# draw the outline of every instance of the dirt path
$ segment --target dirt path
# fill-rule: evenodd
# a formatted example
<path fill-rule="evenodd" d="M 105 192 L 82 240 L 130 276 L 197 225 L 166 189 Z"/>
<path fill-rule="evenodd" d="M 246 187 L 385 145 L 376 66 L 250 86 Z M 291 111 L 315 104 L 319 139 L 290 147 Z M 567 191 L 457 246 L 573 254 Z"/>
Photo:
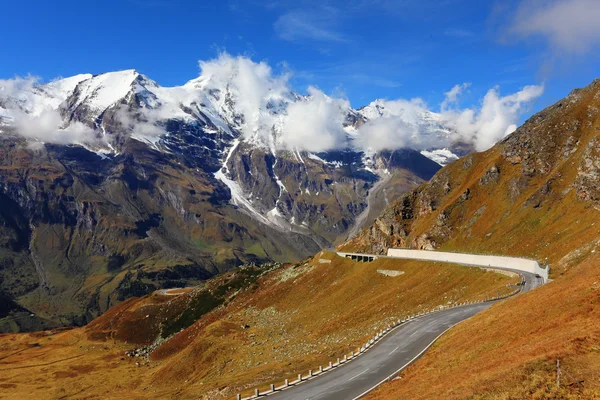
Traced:
<path fill-rule="evenodd" d="M 170 296 L 177 296 L 185 294 L 191 291 L 193 289 L 191 288 L 173 288 L 171 289 L 162 289 L 155 292 L 159 295 Z"/>
<path fill-rule="evenodd" d="M 74 356 L 45 363 L 34 364 L 30 365 L 22 366 L 16 366 L 9 368 L 4 369 L 0 369 L 0 373 L 2 371 L 10 371 L 18 369 L 23 369 L 36 367 L 45 366 L 56 364 L 62 362 L 71 360 L 79 358 L 84 356 L 86 354 L 82 354 L 80 355 Z"/>

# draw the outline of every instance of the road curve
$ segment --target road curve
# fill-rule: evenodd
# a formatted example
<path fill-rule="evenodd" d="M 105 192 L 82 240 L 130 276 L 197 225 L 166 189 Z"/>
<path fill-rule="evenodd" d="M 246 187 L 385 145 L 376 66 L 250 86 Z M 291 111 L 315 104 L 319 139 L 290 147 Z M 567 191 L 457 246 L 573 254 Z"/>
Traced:
<path fill-rule="evenodd" d="M 304 400 L 322 399 L 333 400 L 344 400 L 360 398 L 390 376 L 405 368 L 427 350 L 432 343 L 443 333 L 454 325 L 471 317 L 481 311 L 490 307 L 495 302 L 487 302 L 448 309 L 424 316 L 399 326 L 361 356 L 340 367 L 318 376 L 310 380 L 269 396 L 275 399 Z M 514 270 L 526 279 L 522 291 L 530 290 L 542 284 L 541 279 L 532 274 Z"/>

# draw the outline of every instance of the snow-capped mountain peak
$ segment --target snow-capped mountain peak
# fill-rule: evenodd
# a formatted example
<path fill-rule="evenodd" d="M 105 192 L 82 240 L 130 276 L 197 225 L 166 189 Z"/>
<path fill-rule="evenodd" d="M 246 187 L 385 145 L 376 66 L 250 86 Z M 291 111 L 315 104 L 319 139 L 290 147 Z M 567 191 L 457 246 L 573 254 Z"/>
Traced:
<path fill-rule="evenodd" d="M 79 83 L 92 77 L 92 74 L 80 74 L 71 77 L 54 80 L 44 85 L 36 86 L 35 89 L 40 95 L 48 99 L 47 104 L 56 110 L 64 100 L 65 101 L 73 92 L 76 87 Z"/>
<path fill-rule="evenodd" d="M 134 69 L 100 74 L 79 82 L 75 89 L 74 95 L 77 99 L 69 105 L 69 109 L 74 109 L 84 104 L 94 114 L 99 115 L 108 108 L 125 98 L 131 93 L 141 92 L 148 89 L 148 87 L 158 87 L 158 84 L 146 77 L 140 74 Z"/>
<path fill-rule="evenodd" d="M 96 75 L 83 74 L 41 85 L 34 85 L 29 94 L 21 103 L 26 112 L 49 108 L 58 111 L 65 121 L 64 127 L 79 122 L 96 131 L 96 137 L 102 136 L 107 147 L 118 153 L 124 138 L 131 137 L 152 144 L 153 148 L 174 151 L 176 147 L 198 155 L 209 151 L 222 160 L 234 139 L 238 138 L 249 145 L 265 149 L 274 154 L 281 149 L 319 151 L 335 148 L 349 147 L 353 150 L 370 152 L 380 150 L 363 145 L 368 131 L 362 129 L 364 124 L 371 125 L 376 121 L 389 119 L 396 125 L 411 132 L 399 136 L 411 138 L 406 142 L 419 143 L 418 150 L 435 150 L 449 147 L 452 133 L 442 122 L 439 115 L 429 111 L 417 100 L 406 101 L 402 100 L 391 101 L 379 99 L 356 111 L 346 100 L 332 98 L 312 87 L 305 96 L 293 92 L 284 78 L 274 76 L 258 68 L 252 69 L 242 63 L 234 67 L 228 66 L 203 68 L 200 76 L 180 86 L 164 87 L 133 69 L 104 73 Z M 428 153 L 423 153 L 438 162 L 441 158 Z M 401 140 L 391 140 L 393 146 Z M 196 146 L 196 151 L 190 151 L 190 146 Z"/>
<path fill-rule="evenodd" d="M 310 224 L 301 216 L 306 214 L 307 204 L 324 196 L 337 196 L 338 190 L 345 192 L 347 183 L 357 198 L 363 198 L 365 188 L 393 169 L 403 168 L 415 172 L 415 181 L 431 176 L 437 169 L 437 165 L 415 151 L 391 151 L 376 149 L 367 155 L 357 138 L 363 135 L 362 126 L 387 116 L 413 117 L 415 125 L 428 123 L 434 117 L 421 116 L 408 106 L 379 100 L 360 110 L 354 110 L 347 100 L 331 97 L 316 88 L 309 88 L 307 95 L 297 94 L 284 82 L 241 66 L 235 70 L 203 69 L 201 76 L 181 86 L 163 87 L 134 69 L 93 75 L 82 75 L 33 87 L 33 91 L 45 99 L 51 99 L 53 109 L 50 131 L 40 135 L 41 121 L 30 120 L 29 139 L 44 143 L 78 144 L 104 157 L 109 153 L 116 155 L 140 148 L 138 142 L 167 157 L 174 157 L 181 166 L 208 174 L 222 188 L 227 188 L 232 202 L 263 223 L 283 229 L 299 229 L 305 231 Z M 343 179 L 338 182 L 322 176 L 337 176 L 339 169 L 344 169 Z M 345 209 L 351 219 L 355 209 L 354 205 Z M 310 198 L 297 200 L 294 193 Z M 344 231 L 337 225 L 338 235 Z M 436 124 L 431 131 L 438 133 Z"/>
<path fill-rule="evenodd" d="M 426 110 L 421 100 L 391 100 L 377 99 L 357 111 L 370 120 L 382 117 L 392 118 L 390 117 L 400 117 L 406 120 L 412 120 L 439 121 L 439 114 Z"/>

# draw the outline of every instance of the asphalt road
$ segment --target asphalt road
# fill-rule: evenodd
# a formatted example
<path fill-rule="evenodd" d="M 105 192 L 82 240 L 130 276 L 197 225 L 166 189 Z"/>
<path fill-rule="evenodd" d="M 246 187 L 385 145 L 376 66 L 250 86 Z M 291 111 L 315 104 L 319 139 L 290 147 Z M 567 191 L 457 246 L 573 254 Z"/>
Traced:
<path fill-rule="evenodd" d="M 458 307 L 427 315 L 399 326 L 361 356 L 339 367 L 312 379 L 270 396 L 269 398 L 292 400 L 324 399 L 331 400 L 346 400 L 359 398 L 379 383 L 408 365 L 422 354 L 437 337 L 454 325 L 466 319 L 491 306 L 494 302 L 488 302 Z M 542 279 L 530 274 L 518 271 L 525 279 L 524 291 L 530 290 L 542 284 Z"/>

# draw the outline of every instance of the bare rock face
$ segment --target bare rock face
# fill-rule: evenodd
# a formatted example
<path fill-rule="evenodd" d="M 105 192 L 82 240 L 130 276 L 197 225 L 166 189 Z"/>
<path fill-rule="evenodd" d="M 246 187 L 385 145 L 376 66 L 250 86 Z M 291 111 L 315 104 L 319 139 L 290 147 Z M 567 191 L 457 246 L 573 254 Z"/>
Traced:
<path fill-rule="evenodd" d="M 599 205 L 600 197 L 600 138 L 595 138 L 589 142 L 586 148 L 577 171 L 577 178 L 574 185 L 578 198 L 592 202 L 597 206 Z"/>
<path fill-rule="evenodd" d="M 435 243 L 429 236 L 429 235 L 424 233 L 420 235 L 416 238 L 414 240 L 411 247 L 414 248 L 421 250 L 433 250 L 436 248 Z"/>
<path fill-rule="evenodd" d="M 479 181 L 481 185 L 487 185 L 491 183 L 493 184 L 497 184 L 500 178 L 500 173 L 499 168 L 495 165 L 494 165 L 481 177 Z"/>

